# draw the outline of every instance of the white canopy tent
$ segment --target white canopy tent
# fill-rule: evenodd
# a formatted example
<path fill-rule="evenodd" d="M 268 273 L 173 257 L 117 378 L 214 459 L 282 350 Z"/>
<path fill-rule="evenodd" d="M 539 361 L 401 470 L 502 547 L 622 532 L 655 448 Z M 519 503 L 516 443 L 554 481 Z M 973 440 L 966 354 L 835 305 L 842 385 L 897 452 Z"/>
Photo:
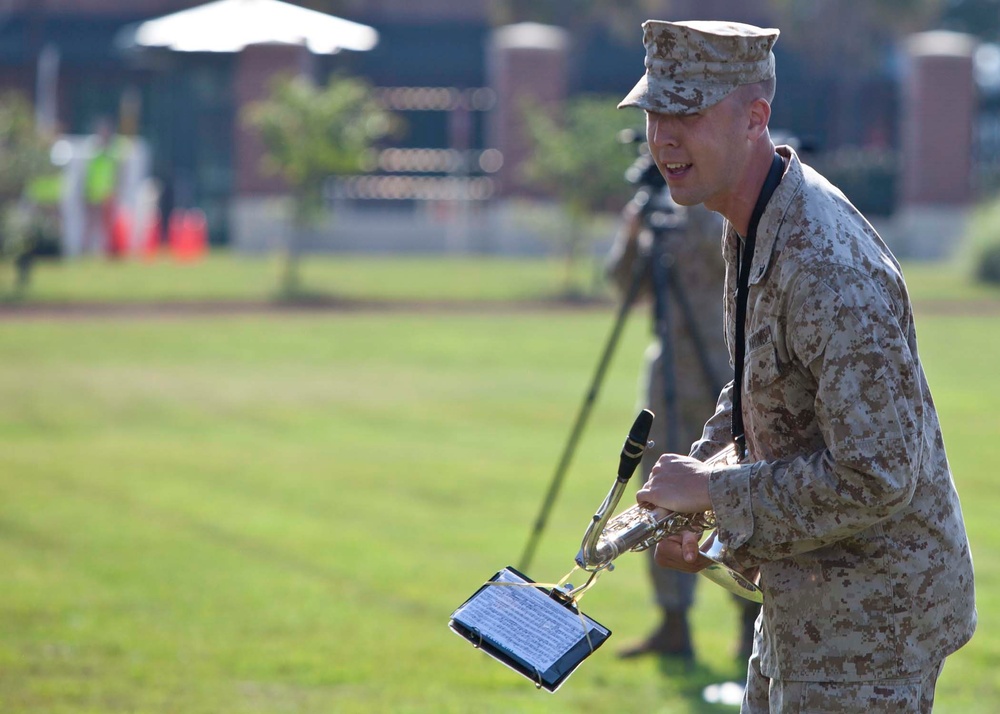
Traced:
<path fill-rule="evenodd" d="M 206 52 L 233 53 L 242 51 L 247 45 L 269 43 L 303 44 L 315 54 L 333 54 L 342 50 L 369 51 L 378 43 L 378 32 L 372 27 L 276 0 L 216 0 L 206 4 L 141 23 L 135 28 L 131 44 L 141 47 L 168 49 L 181 52 Z"/>

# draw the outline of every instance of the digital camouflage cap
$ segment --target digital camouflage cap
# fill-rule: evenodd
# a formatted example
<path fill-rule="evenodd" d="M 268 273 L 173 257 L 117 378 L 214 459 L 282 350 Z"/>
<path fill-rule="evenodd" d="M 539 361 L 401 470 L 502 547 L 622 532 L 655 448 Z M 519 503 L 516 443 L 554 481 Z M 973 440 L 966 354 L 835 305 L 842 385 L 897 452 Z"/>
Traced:
<path fill-rule="evenodd" d="M 735 22 L 703 21 L 672 22 L 649 20 L 642 24 L 646 73 L 618 106 L 623 107 L 634 106 L 651 111 L 668 114 L 689 114 L 711 107 L 739 86 L 759 82 L 774 77 L 775 61 L 772 48 L 779 34 L 778 29 L 764 28 Z"/>

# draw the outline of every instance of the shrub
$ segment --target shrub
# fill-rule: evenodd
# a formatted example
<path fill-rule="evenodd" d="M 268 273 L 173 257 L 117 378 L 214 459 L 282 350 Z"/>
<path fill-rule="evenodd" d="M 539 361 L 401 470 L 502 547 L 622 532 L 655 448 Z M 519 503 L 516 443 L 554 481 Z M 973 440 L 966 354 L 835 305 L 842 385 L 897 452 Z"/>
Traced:
<path fill-rule="evenodd" d="M 980 251 L 976 267 L 976 278 L 981 282 L 993 284 L 1000 284 L 1000 243 L 987 247 Z"/>
<path fill-rule="evenodd" d="M 965 247 L 962 261 L 966 269 L 977 281 L 992 284 L 1000 284 L 1000 196 L 982 204 L 973 212 L 965 238 Z"/>

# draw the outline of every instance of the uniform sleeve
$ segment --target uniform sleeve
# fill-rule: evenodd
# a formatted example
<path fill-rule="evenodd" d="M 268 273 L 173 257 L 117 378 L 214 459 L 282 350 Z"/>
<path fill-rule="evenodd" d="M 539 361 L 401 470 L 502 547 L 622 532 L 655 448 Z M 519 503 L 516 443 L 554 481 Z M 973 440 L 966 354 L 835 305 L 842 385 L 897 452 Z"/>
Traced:
<path fill-rule="evenodd" d="M 732 443 L 732 396 L 733 382 L 731 381 L 723 389 L 719 396 L 715 412 L 706 423 L 703 428 L 702 437 L 692 445 L 689 454 L 693 458 L 703 461 L 722 449 Z"/>
<path fill-rule="evenodd" d="M 892 299 L 891 291 L 856 271 L 840 270 L 804 277 L 790 294 L 786 340 L 792 370 L 798 370 L 814 389 L 814 424 L 824 448 L 778 460 L 718 469 L 711 476 L 710 492 L 720 525 L 720 535 L 726 543 L 734 563 L 745 567 L 813 550 L 863 531 L 909 503 L 914 490 L 923 397 L 915 357 L 905 324 L 910 315 L 897 307 L 904 301 Z"/>

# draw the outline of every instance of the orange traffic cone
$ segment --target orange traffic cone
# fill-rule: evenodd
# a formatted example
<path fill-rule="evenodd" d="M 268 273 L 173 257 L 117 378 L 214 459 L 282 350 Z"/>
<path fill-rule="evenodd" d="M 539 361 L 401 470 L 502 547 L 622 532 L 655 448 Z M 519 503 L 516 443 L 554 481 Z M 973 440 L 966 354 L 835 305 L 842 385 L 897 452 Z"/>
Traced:
<path fill-rule="evenodd" d="M 130 234 L 130 220 L 127 211 L 121 208 L 113 209 L 110 233 L 108 237 L 108 243 L 107 250 L 109 257 L 115 259 L 125 257 L 128 247 L 128 238 Z"/>
<path fill-rule="evenodd" d="M 180 261 L 189 262 L 201 259 L 207 251 L 207 222 L 204 212 L 199 209 L 193 209 L 179 212 L 175 226 L 172 216 L 170 228 L 170 247 L 173 257 Z"/>

